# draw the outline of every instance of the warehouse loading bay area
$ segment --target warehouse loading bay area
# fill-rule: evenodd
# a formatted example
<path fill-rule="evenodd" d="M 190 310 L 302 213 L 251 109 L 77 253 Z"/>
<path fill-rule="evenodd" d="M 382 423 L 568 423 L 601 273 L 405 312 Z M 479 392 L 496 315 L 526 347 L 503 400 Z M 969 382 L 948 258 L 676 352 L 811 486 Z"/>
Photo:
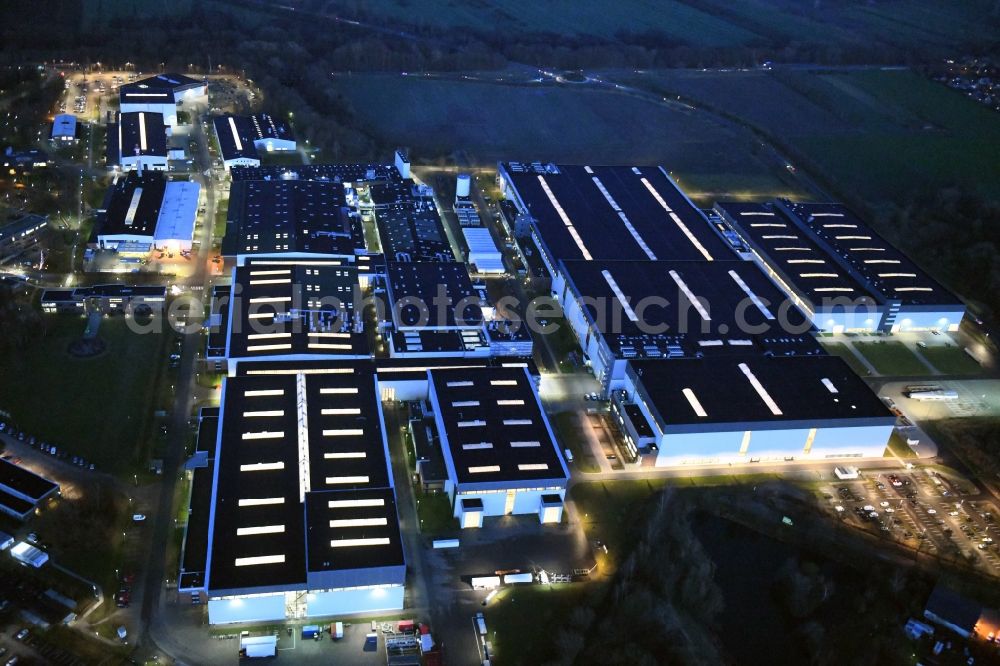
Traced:
<path fill-rule="evenodd" d="M 292 624 L 275 625 L 217 634 L 215 639 L 239 650 L 241 663 L 262 663 L 264 658 L 273 657 L 285 662 L 300 664 L 352 664 L 365 665 L 390 664 L 401 666 L 420 663 L 421 637 L 427 629 L 410 618 L 396 618 L 371 620 L 357 619 L 347 622 Z"/>

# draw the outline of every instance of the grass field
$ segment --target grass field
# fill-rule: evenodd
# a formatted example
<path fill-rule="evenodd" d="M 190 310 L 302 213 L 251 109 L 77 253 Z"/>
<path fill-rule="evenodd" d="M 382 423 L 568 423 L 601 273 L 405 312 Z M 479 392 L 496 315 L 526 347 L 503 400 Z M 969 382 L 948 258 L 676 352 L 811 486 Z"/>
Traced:
<path fill-rule="evenodd" d="M 855 348 L 869 361 L 879 374 L 891 376 L 910 376 L 931 375 L 930 371 L 903 343 L 897 342 L 855 342 Z"/>
<path fill-rule="evenodd" d="M 123 473 L 134 469 L 138 461 L 135 457 L 149 435 L 154 388 L 165 358 L 163 351 L 166 336 L 162 334 L 135 335 L 120 317 L 103 320 L 99 334 L 108 344 L 107 351 L 97 358 L 77 359 L 67 354 L 67 346 L 83 334 L 86 320 L 70 315 L 47 315 L 45 321 L 48 328 L 46 335 L 13 358 L 0 358 L 0 409 L 9 412 L 19 428 L 72 454 L 81 455 L 104 471 Z"/>
<path fill-rule="evenodd" d="M 905 202 L 912 194 L 958 184 L 978 188 L 984 196 L 1000 197 L 1000 163 L 994 158 L 1000 151 L 1000 128 L 995 112 L 913 72 L 904 70 L 822 71 L 779 69 L 772 71 L 708 71 L 679 70 L 627 75 L 629 81 L 666 93 L 680 95 L 737 118 L 798 153 L 842 191 L 850 191 L 870 203 Z"/>
<path fill-rule="evenodd" d="M 822 347 L 830 354 L 842 358 L 851 368 L 855 373 L 862 377 L 869 376 L 871 373 L 867 367 L 853 354 L 846 344 L 838 342 L 827 342 L 821 338 Z"/>
<path fill-rule="evenodd" d="M 373 21 L 386 18 L 400 25 L 441 30 L 469 29 L 476 31 L 552 34 L 567 37 L 594 36 L 613 40 L 625 33 L 662 35 L 670 42 L 705 47 L 739 46 L 749 44 L 794 42 L 847 47 L 875 43 L 904 47 L 919 44 L 953 48 L 957 40 L 990 41 L 989 0 L 969 0 L 960 3 L 929 0 L 903 0 L 890 3 L 814 2 L 804 3 L 797 0 L 755 0 L 739 3 L 723 0 L 622 0 L 609 9 L 596 4 L 557 0 L 541 3 L 524 0 L 493 0 L 462 4 L 449 0 L 426 0 L 418 13 L 410 0 L 383 0 L 360 5 L 349 0 L 335 0 L 326 4 L 326 13 L 337 15 L 355 12 Z"/>
<path fill-rule="evenodd" d="M 930 346 L 920 350 L 920 354 L 937 369 L 944 374 L 979 374 L 983 372 L 982 366 L 967 355 L 961 347 L 950 346 Z"/>
<path fill-rule="evenodd" d="M 724 126 L 709 117 L 656 104 L 640 99 L 597 90 L 544 86 L 514 86 L 478 81 L 452 80 L 392 75 L 370 75 L 334 78 L 335 90 L 348 100 L 363 129 L 385 146 L 408 145 L 414 161 L 431 161 L 440 157 L 459 157 L 470 165 L 493 165 L 499 160 L 528 160 L 542 158 L 570 163 L 669 164 L 684 185 L 698 189 L 703 184 L 712 188 L 724 181 L 727 190 L 760 190 L 770 194 L 793 193 L 785 180 L 757 157 L 759 145 L 750 132 Z"/>
<path fill-rule="evenodd" d="M 571 583 L 561 584 L 508 587 L 501 590 L 484 612 L 489 636 L 498 659 L 504 664 L 530 666 L 546 663 L 553 663 L 558 656 L 558 647 L 551 632 L 566 623 L 573 609 L 579 606 L 589 606 L 588 600 L 595 600 L 605 593 L 607 587 L 601 583 Z"/>
<path fill-rule="evenodd" d="M 420 522 L 420 531 L 424 534 L 432 536 L 451 534 L 456 532 L 459 528 L 458 519 L 454 517 L 449 497 L 444 493 L 422 493 L 418 490 L 414 489 L 417 506 L 417 512 Z"/>
<path fill-rule="evenodd" d="M 891 457 L 894 453 L 896 457 L 903 458 L 916 458 L 917 454 L 906 443 L 905 438 L 895 431 L 894 431 L 890 437 L 885 455 L 885 457 Z"/>

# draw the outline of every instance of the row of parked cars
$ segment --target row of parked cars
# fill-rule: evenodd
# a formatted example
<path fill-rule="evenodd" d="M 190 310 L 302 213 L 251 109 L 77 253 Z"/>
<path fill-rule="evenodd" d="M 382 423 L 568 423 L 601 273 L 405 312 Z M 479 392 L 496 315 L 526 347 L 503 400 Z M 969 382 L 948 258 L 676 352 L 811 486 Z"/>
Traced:
<path fill-rule="evenodd" d="M 32 435 L 27 435 L 26 433 L 4 423 L 0 423 L 0 432 L 18 440 L 23 443 L 42 452 L 59 459 L 65 460 L 79 467 L 94 470 L 96 465 L 89 463 L 83 458 L 79 456 L 70 456 L 67 452 L 60 450 L 55 446 L 43 441 L 37 439 Z M 9 454 L 5 454 L 1 459 L 13 461 L 16 465 L 20 462 L 20 458 L 16 458 Z"/>

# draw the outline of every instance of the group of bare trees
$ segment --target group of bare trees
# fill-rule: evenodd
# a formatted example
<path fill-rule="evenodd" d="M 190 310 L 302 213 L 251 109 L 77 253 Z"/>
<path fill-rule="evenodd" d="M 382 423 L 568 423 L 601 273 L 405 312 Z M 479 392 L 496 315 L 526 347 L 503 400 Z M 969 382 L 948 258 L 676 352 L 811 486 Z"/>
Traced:
<path fill-rule="evenodd" d="M 653 501 L 635 537 L 634 546 L 619 568 L 605 598 L 592 607 L 576 607 L 556 636 L 560 664 L 627 664 L 634 666 L 673 664 L 717 664 L 725 662 L 712 626 L 723 607 L 722 593 L 714 581 L 715 566 L 692 530 L 692 505 L 684 496 L 666 489 Z"/>

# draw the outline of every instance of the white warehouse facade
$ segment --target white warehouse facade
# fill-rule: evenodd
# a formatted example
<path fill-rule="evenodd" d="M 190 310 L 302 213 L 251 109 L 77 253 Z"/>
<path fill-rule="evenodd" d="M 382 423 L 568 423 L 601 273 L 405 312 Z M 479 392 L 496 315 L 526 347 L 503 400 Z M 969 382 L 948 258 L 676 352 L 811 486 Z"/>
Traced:
<path fill-rule="evenodd" d="M 809 357 L 752 357 L 630 362 L 624 388 L 612 393 L 612 417 L 617 419 L 625 437 L 640 453 L 654 457 L 655 466 L 865 458 L 882 458 L 897 419 L 840 358 L 829 356 Z"/>
<path fill-rule="evenodd" d="M 508 515 L 536 514 L 541 523 L 559 523 L 562 518 L 562 506 L 569 474 L 530 376 L 525 368 L 457 368 L 430 372 L 430 396 L 449 478 L 444 487 L 453 504 L 453 513 L 463 528 L 482 527 L 484 518 Z"/>

